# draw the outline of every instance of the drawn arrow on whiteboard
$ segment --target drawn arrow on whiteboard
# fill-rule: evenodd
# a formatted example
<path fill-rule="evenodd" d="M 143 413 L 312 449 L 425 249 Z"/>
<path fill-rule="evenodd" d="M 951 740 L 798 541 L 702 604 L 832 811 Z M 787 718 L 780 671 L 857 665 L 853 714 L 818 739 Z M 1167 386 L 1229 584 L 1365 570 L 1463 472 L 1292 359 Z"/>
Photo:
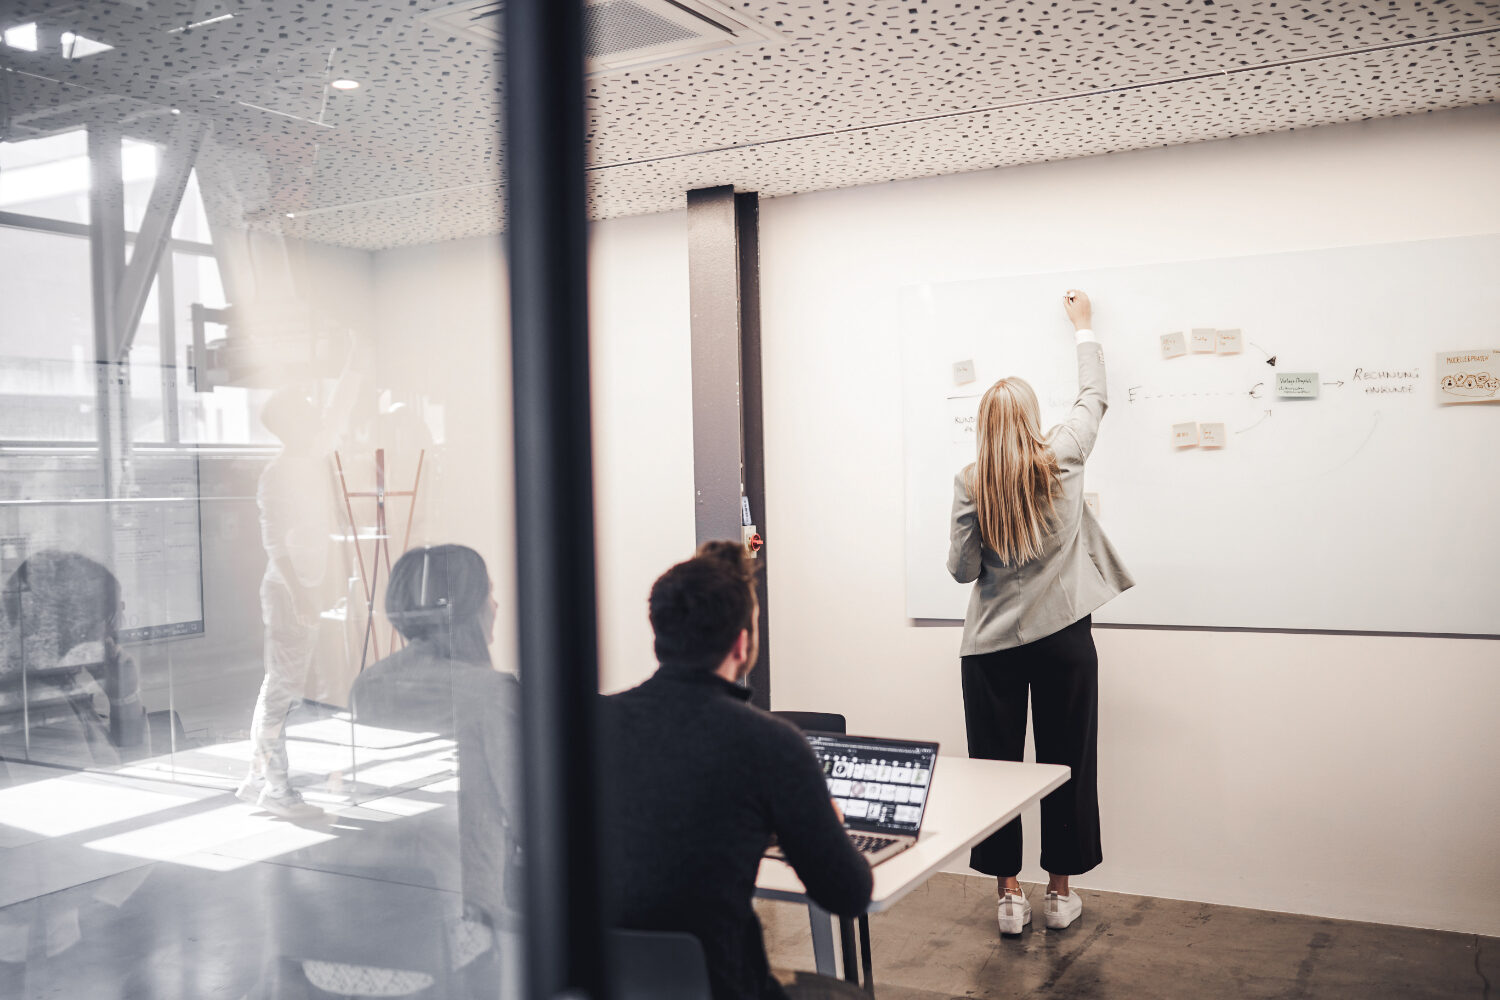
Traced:
<path fill-rule="evenodd" d="M 1264 348 L 1254 342 L 1250 342 L 1252 346 L 1268 356 L 1265 363 L 1275 368 L 1277 361 L 1277 356 L 1269 354 Z"/>
<path fill-rule="evenodd" d="M 1345 382 L 1341 380 L 1333 382 L 1323 382 L 1322 385 L 1327 386 L 1331 385 L 1337 387 L 1341 387 Z"/>
<path fill-rule="evenodd" d="M 1253 398 L 1260 398 L 1262 388 L 1263 390 L 1264 382 L 1260 383 L 1256 383 L 1256 385 L 1250 389 L 1248 394 Z"/>

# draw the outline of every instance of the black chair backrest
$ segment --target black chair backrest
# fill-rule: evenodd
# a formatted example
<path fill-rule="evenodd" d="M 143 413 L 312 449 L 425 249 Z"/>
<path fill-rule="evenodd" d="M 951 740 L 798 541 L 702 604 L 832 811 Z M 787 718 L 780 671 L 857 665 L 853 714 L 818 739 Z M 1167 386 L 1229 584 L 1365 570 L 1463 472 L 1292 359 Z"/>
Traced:
<path fill-rule="evenodd" d="M 653 932 L 615 929 L 608 932 L 614 982 L 612 994 L 615 1000 L 713 1000 L 702 946 L 694 935 L 681 932 Z"/>
<path fill-rule="evenodd" d="M 773 711 L 773 715 L 788 721 L 802 730 L 843 734 L 847 732 L 847 724 L 844 715 L 833 713 L 789 711 Z"/>

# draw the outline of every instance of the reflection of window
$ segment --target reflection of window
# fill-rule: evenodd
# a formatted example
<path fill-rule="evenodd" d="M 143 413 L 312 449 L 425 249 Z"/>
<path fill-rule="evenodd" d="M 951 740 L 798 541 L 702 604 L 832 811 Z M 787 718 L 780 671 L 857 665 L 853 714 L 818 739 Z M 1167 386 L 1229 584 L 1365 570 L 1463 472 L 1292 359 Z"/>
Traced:
<path fill-rule="evenodd" d="M 0 210 L 49 219 L 85 223 L 89 221 L 90 172 L 85 131 L 79 130 L 22 142 L 0 144 Z M 125 215 L 127 231 L 135 231 L 140 227 L 158 168 L 160 150 L 154 145 L 125 138 L 121 150 L 122 172 L 125 184 Z"/>
<path fill-rule="evenodd" d="M 196 172 L 191 172 L 183 199 L 173 225 L 172 234 L 175 239 L 193 241 L 206 244 L 212 241 Z"/>
<path fill-rule="evenodd" d="M 0 339 L 0 439 L 76 441 L 93 439 L 95 391 L 91 375 L 94 357 L 88 242 L 85 238 L 0 227 Z"/>
<path fill-rule="evenodd" d="M 0 143 L 0 386 L 0 441 L 78 442 L 96 439 L 97 374 L 88 233 L 90 174 L 85 131 L 80 130 L 22 142 Z M 233 386 L 196 394 L 187 366 L 193 303 L 219 309 L 227 304 L 196 173 L 192 173 L 173 226 L 169 253 L 165 253 L 125 361 L 130 383 L 128 415 L 132 440 L 143 443 L 248 444 L 268 441 L 256 416 L 266 393 Z M 152 144 L 126 139 L 122 141 L 127 247 L 143 222 L 161 152 Z"/>
<path fill-rule="evenodd" d="M 196 304 L 217 310 L 228 305 L 215 257 L 194 253 L 174 253 L 173 257 L 175 294 L 174 313 L 179 384 L 181 440 L 202 443 L 274 443 L 275 439 L 261 428 L 257 414 L 270 392 L 234 386 L 217 386 L 210 392 L 194 393 L 189 367 L 188 350 L 192 342 L 192 306 Z M 222 328 L 209 326 L 205 338 L 211 341 L 223 335 Z"/>

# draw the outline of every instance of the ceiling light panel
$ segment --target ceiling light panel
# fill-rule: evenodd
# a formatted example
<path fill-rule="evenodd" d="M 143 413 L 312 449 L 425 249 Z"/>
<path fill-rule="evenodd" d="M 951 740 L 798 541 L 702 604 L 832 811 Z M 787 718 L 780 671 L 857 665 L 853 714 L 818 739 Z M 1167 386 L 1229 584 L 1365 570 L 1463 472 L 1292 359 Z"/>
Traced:
<path fill-rule="evenodd" d="M 782 40 L 780 34 L 731 4 L 710 0 L 587 0 L 584 9 L 584 42 L 586 71 L 590 76 L 617 73 L 749 46 L 760 46 Z M 500 0 L 471 0 L 429 12 L 424 17 L 436 28 L 446 29 L 494 47 L 499 45 L 503 31 L 504 3 Z"/>

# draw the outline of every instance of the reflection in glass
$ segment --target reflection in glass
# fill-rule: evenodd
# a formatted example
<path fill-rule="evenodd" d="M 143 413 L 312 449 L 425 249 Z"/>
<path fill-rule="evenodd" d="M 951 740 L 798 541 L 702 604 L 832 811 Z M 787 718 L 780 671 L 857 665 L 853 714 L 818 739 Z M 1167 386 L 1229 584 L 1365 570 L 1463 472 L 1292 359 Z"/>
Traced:
<path fill-rule="evenodd" d="M 256 490 L 262 541 L 266 554 L 266 569 L 260 587 L 265 677 L 255 704 L 251 727 L 251 760 L 249 772 L 235 794 L 277 815 L 300 818 L 320 817 L 322 810 L 304 801 L 291 782 L 284 729 L 287 716 L 305 689 L 308 672 L 317 651 L 317 636 L 336 523 L 330 464 L 331 444 L 339 429 L 334 415 L 319 412 L 300 392 L 286 388 L 273 394 L 261 414 L 261 424 L 281 442 L 281 450 L 265 467 Z"/>
<path fill-rule="evenodd" d="M 0 754 L 7 758 L 63 764 L 80 767 L 118 764 L 122 753 L 141 747 L 147 738 L 137 667 L 119 648 L 117 624 L 124 607 L 119 583 L 106 567 L 81 554 L 46 549 L 25 559 L 5 580 L 3 594 L 4 646 L 0 656 Z"/>
<path fill-rule="evenodd" d="M 504 525 L 499 267 L 495 53 L 435 30 L 416 8 L 384 0 L 317 7 L 276 1 L 195 13 L 182 4 L 27 4 L 26 26 L 4 21 L 6 67 L 25 59 L 25 77 L 0 69 L 0 732 L 0 997 L 142 997 L 519 996 L 518 688 L 508 641 L 489 647 L 490 583 L 513 587 Z M 451 77 L 412 63 L 420 50 L 450 63 Z M 442 578 L 441 627 L 426 623 Z M 338 77 L 360 80 L 357 91 L 332 90 Z M 426 565 L 428 590 L 410 573 Z"/>

